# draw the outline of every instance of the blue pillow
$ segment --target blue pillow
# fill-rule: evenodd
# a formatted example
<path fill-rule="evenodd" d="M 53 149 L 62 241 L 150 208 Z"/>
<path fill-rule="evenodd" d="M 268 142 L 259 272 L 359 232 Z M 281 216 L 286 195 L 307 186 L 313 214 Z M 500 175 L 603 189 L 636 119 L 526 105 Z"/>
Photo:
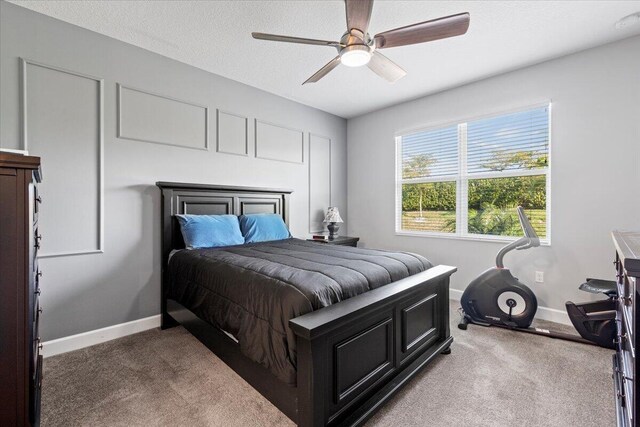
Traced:
<path fill-rule="evenodd" d="M 193 215 L 185 214 L 176 216 L 179 222 L 186 248 L 191 249 L 218 247 L 244 244 L 244 239 L 240 231 L 238 219 L 235 215 Z"/>
<path fill-rule="evenodd" d="M 246 243 L 280 240 L 286 239 L 292 237 L 286 225 L 280 216 L 276 214 L 250 214 L 240 216 L 240 227 Z"/>

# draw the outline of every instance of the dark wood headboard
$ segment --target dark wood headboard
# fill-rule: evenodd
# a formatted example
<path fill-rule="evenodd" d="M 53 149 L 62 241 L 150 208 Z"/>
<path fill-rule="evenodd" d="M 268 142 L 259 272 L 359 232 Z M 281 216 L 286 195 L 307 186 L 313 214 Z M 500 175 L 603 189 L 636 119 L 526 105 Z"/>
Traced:
<path fill-rule="evenodd" d="M 167 182 L 156 182 L 162 193 L 161 212 L 162 248 L 162 266 L 164 271 L 170 252 L 175 249 L 181 249 L 185 247 L 181 232 L 175 214 L 195 214 L 208 215 L 231 214 L 236 215 L 260 213 L 273 213 L 281 215 L 286 224 L 289 225 L 289 197 L 293 190 L 282 189 L 246 187 Z"/>
<path fill-rule="evenodd" d="M 176 323 L 167 313 L 167 288 L 168 284 L 167 267 L 169 256 L 172 250 L 181 249 L 185 247 L 178 221 L 174 214 L 202 214 L 207 215 L 232 214 L 237 215 L 257 213 L 274 213 L 280 215 L 289 226 L 289 197 L 293 190 L 282 189 L 228 186 L 167 182 L 156 182 L 161 191 L 161 249 L 162 253 L 161 268 L 161 304 L 162 326 L 164 328 Z"/>

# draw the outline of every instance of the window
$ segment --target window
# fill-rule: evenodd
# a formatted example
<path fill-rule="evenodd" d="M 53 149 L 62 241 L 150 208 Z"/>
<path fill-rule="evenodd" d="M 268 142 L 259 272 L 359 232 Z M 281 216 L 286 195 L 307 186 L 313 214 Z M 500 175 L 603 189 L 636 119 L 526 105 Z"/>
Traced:
<path fill-rule="evenodd" d="M 505 239 L 522 235 L 516 209 L 518 205 L 523 206 L 535 230 L 544 242 L 549 242 L 549 129 L 550 105 L 517 112 L 397 136 L 397 212 L 396 231 L 400 233 L 498 239 Z"/>

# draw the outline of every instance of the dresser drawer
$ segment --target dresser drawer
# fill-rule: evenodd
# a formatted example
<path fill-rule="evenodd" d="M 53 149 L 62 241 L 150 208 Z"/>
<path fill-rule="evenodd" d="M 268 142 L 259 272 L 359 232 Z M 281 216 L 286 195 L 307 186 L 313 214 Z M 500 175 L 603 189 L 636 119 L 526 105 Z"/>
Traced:
<path fill-rule="evenodd" d="M 631 314 L 635 308 L 637 312 L 637 305 L 640 301 L 637 300 L 638 293 L 637 288 L 637 278 L 629 276 L 627 276 L 627 288 L 628 294 L 625 300 L 626 307 L 631 319 L 633 317 Z M 631 321 L 629 323 L 630 332 L 634 337 L 637 331 L 631 328 L 635 328 L 635 323 Z"/>
<path fill-rule="evenodd" d="M 39 204 L 38 200 L 40 200 L 38 194 L 38 190 L 36 185 L 32 185 L 32 191 L 30 191 L 31 198 L 30 202 L 31 208 L 32 221 L 34 225 L 38 222 Z"/>
<path fill-rule="evenodd" d="M 33 378 L 30 385 L 29 402 L 29 418 L 32 426 L 38 426 L 40 422 L 40 406 L 42 387 L 43 357 L 38 355 L 36 366 L 35 376 Z"/>
<path fill-rule="evenodd" d="M 622 381 L 619 358 L 619 353 L 617 352 L 612 356 L 613 364 L 613 374 L 612 376 L 614 384 L 615 409 L 616 413 L 616 423 L 617 427 L 631 427 L 625 409 L 625 403 L 622 387 Z"/>
<path fill-rule="evenodd" d="M 40 304 L 39 269 L 38 271 L 37 262 L 34 262 L 35 269 L 29 291 L 30 309 L 28 315 L 31 326 L 29 333 L 32 344 L 32 348 L 30 357 L 29 368 L 30 378 L 34 379 L 36 375 L 36 369 L 41 346 L 40 331 L 40 322 L 42 311 Z"/>
<path fill-rule="evenodd" d="M 630 352 L 635 359 L 635 334 L 632 316 L 632 312 L 633 308 L 625 304 L 624 299 L 618 299 L 617 315 L 617 319 L 619 323 L 619 335 L 623 342 L 626 351 Z"/>
<path fill-rule="evenodd" d="M 36 319 L 36 315 L 39 305 L 40 288 L 39 283 L 39 277 L 37 272 L 33 272 L 30 281 L 28 289 L 28 298 L 29 310 L 27 314 L 29 324 L 35 324 Z M 37 336 L 36 331 L 32 329 L 30 332 L 31 336 L 31 340 Z"/>
<path fill-rule="evenodd" d="M 39 194 L 37 185 L 33 185 L 33 199 L 32 203 L 34 215 L 36 215 L 39 211 L 39 206 L 42 201 L 42 199 L 40 195 Z"/>
<path fill-rule="evenodd" d="M 42 276 L 42 272 L 39 268 L 38 264 L 36 259 L 35 263 L 35 267 L 33 273 L 32 271 L 33 277 L 33 284 L 31 288 L 32 292 L 37 295 L 40 295 L 40 280 Z"/>
<path fill-rule="evenodd" d="M 33 259 L 37 259 L 38 253 L 40 249 L 42 236 L 39 231 L 37 224 L 35 225 L 33 232 L 33 238 L 32 245 L 34 249 L 33 258 Z"/>
<path fill-rule="evenodd" d="M 618 342 L 617 355 L 617 364 L 619 379 L 619 391 L 621 395 L 622 404 L 626 419 L 630 421 L 633 417 L 634 387 L 635 357 L 635 350 L 631 343 L 628 332 L 623 319 L 617 319 L 618 331 L 617 344 Z"/>
<path fill-rule="evenodd" d="M 29 371 L 31 379 L 35 378 L 36 370 L 38 359 L 40 355 L 40 350 L 42 346 L 39 329 L 40 323 L 40 317 L 42 310 L 37 301 L 36 310 L 34 313 L 34 319 L 32 325 L 31 338 L 32 336 L 32 345 Z"/>
<path fill-rule="evenodd" d="M 635 303 L 636 278 L 628 275 L 625 270 L 619 256 L 617 256 L 614 262 L 616 270 L 616 276 L 618 287 L 618 293 L 620 298 L 625 300 L 625 303 L 630 306 L 634 305 Z"/>
<path fill-rule="evenodd" d="M 623 290 L 622 299 L 627 307 L 633 307 L 638 302 L 635 301 L 636 291 L 636 278 L 625 275 L 623 282 L 623 287 L 622 285 Z"/>

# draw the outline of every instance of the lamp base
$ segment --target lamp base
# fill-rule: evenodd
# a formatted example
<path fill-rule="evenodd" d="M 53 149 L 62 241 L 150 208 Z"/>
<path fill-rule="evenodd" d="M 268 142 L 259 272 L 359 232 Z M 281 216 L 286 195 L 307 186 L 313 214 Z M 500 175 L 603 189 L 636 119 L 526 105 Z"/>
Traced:
<path fill-rule="evenodd" d="M 338 231 L 340 227 L 338 223 L 332 222 L 330 223 L 328 223 L 327 227 L 330 233 L 329 236 L 329 240 L 333 240 L 334 238 L 338 236 Z"/>

